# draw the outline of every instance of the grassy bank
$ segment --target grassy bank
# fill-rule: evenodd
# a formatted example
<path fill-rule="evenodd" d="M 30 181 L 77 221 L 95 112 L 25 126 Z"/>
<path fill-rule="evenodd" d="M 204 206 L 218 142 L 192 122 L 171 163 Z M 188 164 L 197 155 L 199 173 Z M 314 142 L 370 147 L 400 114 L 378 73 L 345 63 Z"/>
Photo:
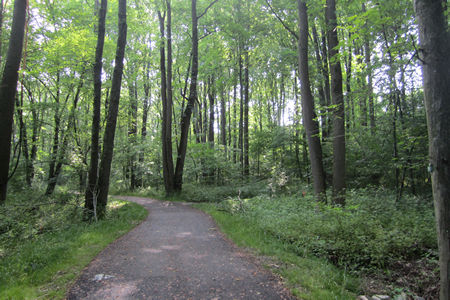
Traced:
<path fill-rule="evenodd" d="M 280 193 L 276 195 L 265 194 L 251 198 L 231 197 L 218 203 L 200 204 L 200 208 L 211 214 L 225 233 L 239 245 L 254 248 L 259 254 L 275 257 L 279 262 L 276 271 L 286 278 L 297 294 L 304 299 L 344 299 L 354 297 L 356 293 L 367 294 L 386 294 L 394 296 L 403 292 L 411 296 L 416 295 L 426 298 L 434 298 L 437 292 L 437 247 L 432 204 L 426 199 L 409 196 L 397 201 L 391 192 L 384 190 L 372 190 L 368 189 L 348 191 L 346 208 L 317 204 L 311 192 L 306 189 L 299 193 Z"/>
<path fill-rule="evenodd" d="M 196 207 L 200 208 L 211 215 L 225 234 L 239 246 L 244 247 L 248 247 L 255 251 L 259 255 L 263 256 L 263 263 L 283 278 L 291 289 L 292 293 L 302 299 L 320 300 L 335 299 L 355 299 L 357 293 L 359 288 L 359 281 L 345 272 L 337 268 L 323 259 L 312 257 L 298 256 L 289 244 L 265 231 L 254 221 L 242 216 L 223 211 L 220 206 L 213 204 L 197 204 Z"/>
<path fill-rule="evenodd" d="M 130 230 L 147 217 L 147 211 L 143 207 L 134 203 L 116 200 L 109 200 L 107 219 L 91 224 L 87 224 L 81 221 L 81 210 L 79 201 L 74 197 L 65 195 L 60 195 L 52 199 L 48 199 L 33 203 L 26 202 L 25 197 L 12 200 L 0 209 L 1 220 L 0 227 L 0 299 L 62 299 L 69 285 L 84 267 L 103 249 L 110 243 Z"/>

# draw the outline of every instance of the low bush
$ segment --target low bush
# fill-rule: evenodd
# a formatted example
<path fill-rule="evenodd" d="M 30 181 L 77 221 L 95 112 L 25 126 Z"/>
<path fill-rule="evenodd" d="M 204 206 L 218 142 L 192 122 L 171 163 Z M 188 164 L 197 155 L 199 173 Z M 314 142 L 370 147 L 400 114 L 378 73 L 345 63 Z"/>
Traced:
<path fill-rule="evenodd" d="M 348 192 L 345 208 L 317 204 L 309 191 L 287 196 L 271 197 L 264 195 L 251 198 L 229 198 L 217 205 L 218 209 L 239 216 L 257 224 L 263 231 L 289 244 L 290 248 L 301 257 L 315 256 L 325 258 L 334 264 L 356 274 L 380 277 L 387 282 L 393 282 L 398 279 L 399 285 L 406 286 L 418 294 L 425 291 L 436 276 L 437 243 L 433 210 L 431 201 L 411 196 L 405 197 L 399 202 L 395 202 L 395 195 L 386 190 L 363 189 Z M 423 265 L 427 271 L 427 278 L 394 278 L 398 276 L 413 276 L 406 270 L 408 274 L 401 274 L 398 269 L 398 265 Z"/>
<path fill-rule="evenodd" d="M 89 224 L 81 221 L 82 215 L 81 199 L 75 195 L 65 194 L 58 194 L 50 198 L 46 197 L 35 198 L 31 193 L 12 195 L 6 204 L 0 207 L 0 299 L 62 299 L 69 284 L 89 261 L 108 244 L 135 226 L 148 215 L 144 207 L 132 203 L 110 200 L 108 205 L 107 216 L 104 220 Z"/>
<path fill-rule="evenodd" d="M 434 218 L 431 204 L 422 202 L 418 199 L 413 197 L 405 198 L 401 204 L 395 204 L 395 198 L 384 191 L 376 191 L 360 190 L 350 192 L 347 198 L 347 204 L 346 208 L 323 205 L 318 205 L 314 200 L 312 195 L 300 195 L 276 197 L 260 196 L 248 199 L 236 198 L 229 199 L 220 204 L 224 209 L 234 213 L 238 213 L 257 221 L 262 228 L 279 238 L 290 242 L 300 255 L 310 254 L 326 257 L 336 264 L 356 269 L 367 268 L 384 268 L 399 260 L 405 260 L 436 255 L 437 242 L 435 236 Z"/>

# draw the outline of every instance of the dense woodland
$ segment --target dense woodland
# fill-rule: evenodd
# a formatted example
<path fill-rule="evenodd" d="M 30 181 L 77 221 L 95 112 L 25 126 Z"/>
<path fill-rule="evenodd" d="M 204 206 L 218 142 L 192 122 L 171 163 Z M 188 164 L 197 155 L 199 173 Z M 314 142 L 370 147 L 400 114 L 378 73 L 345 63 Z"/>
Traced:
<path fill-rule="evenodd" d="M 9 58 L 21 52 L 14 104 L 8 105 L 1 99 L 1 126 L 7 130 L 7 105 L 13 114 L 12 131 L 0 133 L 1 151 L 0 202 L 13 203 L 22 192 L 42 201 L 56 193 L 76 193 L 84 206 L 83 220 L 91 220 L 105 217 L 108 192 L 143 191 L 154 195 L 183 197 L 190 201 L 218 202 L 231 211 L 253 211 L 255 219 L 265 204 L 280 201 L 277 197 L 288 197 L 294 206 L 284 211 L 287 215 L 298 219 L 303 210 L 293 203 L 301 200 L 311 211 L 324 210 L 325 215 L 334 212 L 344 219 L 353 220 L 349 215 L 362 208 L 365 214 L 354 223 L 343 224 L 334 234 L 351 232 L 356 227 L 390 223 L 392 218 L 414 217 L 409 221 L 393 223 L 389 233 L 398 245 L 392 246 L 389 237 L 383 250 L 376 254 L 337 247 L 328 248 L 316 240 L 298 240 L 285 226 L 279 237 L 318 256 L 328 257 L 335 265 L 368 270 L 394 268 L 397 261 L 417 261 L 427 257 L 434 261 L 438 258 L 433 218 L 431 174 L 438 164 L 430 164 L 426 111 L 421 67 L 424 57 L 419 38 L 418 13 L 439 5 L 446 39 L 440 37 L 443 49 L 448 49 L 448 23 L 444 1 L 416 1 L 416 14 L 412 0 L 357 1 L 311 0 L 306 1 L 270 0 L 109 0 L 86 1 L 82 0 L 2 0 L 0 10 L 0 61 L 5 80 Z M 410 287 L 416 293 L 436 295 L 437 283 L 432 281 Z M 21 10 L 24 23 L 23 44 L 14 30 L 13 15 L 19 20 Z M 358 243 L 365 245 L 385 234 L 373 231 Z M 407 228 L 418 225 L 410 240 L 399 240 L 412 234 Z M 10 228 L 0 222 L 0 234 Z M 13 45 L 24 50 L 7 50 Z M 384 210 L 384 219 L 375 213 Z M 256 202 L 244 202 L 255 197 Z"/>

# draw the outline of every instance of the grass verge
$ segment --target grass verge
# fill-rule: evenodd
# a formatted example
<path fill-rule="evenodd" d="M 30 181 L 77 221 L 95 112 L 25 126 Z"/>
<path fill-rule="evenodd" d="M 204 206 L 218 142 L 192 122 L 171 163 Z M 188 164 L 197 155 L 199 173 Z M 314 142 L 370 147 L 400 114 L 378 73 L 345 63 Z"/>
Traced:
<path fill-rule="evenodd" d="M 113 199 L 109 201 L 107 219 L 95 223 L 89 224 L 81 222 L 79 215 L 72 216 L 57 225 L 53 224 L 51 230 L 34 230 L 27 240 L 23 239 L 14 239 L 14 243 L 8 242 L 8 238 L 3 238 L 0 244 L 0 290 L 0 299 L 63 299 L 68 287 L 84 267 L 103 249 L 109 244 L 133 228 L 146 218 L 148 213 L 146 209 L 137 204 Z M 13 229 L 2 235 L 14 234 Z M 46 219 L 52 219 L 47 214 Z"/>
<path fill-rule="evenodd" d="M 360 285 L 358 280 L 350 276 L 343 270 L 338 269 L 324 259 L 306 256 L 300 256 L 294 252 L 289 244 L 264 231 L 258 224 L 250 219 L 241 216 L 228 213 L 220 210 L 220 207 L 214 204 L 196 204 L 195 206 L 211 215 L 215 220 L 222 231 L 239 246 L 244 247 L 248 247 L 255 251 L 259 255 L 269 257 L 269 262 L 265 264 L 285 280 L 294 295 L 302 299 L 326 300 L 331 299 L 355 299 Z"/>

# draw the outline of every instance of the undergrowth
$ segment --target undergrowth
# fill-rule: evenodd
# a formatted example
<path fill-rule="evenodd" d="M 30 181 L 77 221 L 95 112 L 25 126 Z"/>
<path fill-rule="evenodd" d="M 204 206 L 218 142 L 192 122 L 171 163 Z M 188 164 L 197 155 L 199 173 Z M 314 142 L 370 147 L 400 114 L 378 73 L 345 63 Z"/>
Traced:
<path fill-rule="evenodd" d="M 346 208 L 324 205 L 318 205 L 309 191 L 300 189 L 300 193 L 272 197 L 265 195 L 250 198 L 232 197 L 214 205 L 214 210 L 225 212 L 231 217 L 238 217 L 264 233 L 273 237 L 299 257 L 304 258 L 316 257 L 324 259 L 355 276 L 366 276 L 385 283 L 382 287 L 362 283 L 361 290 L 369 292 L 397 293 L 403 291 L 432 298 L 436 294 L 437 245 L 432 205 L 429 201 L 415 197 L 405 197 L 397 203 L 393 194 L 383 190 L 373 190 L 367 189 L 348 192 Z M 422 272 L 411 272 L 415 268 L 422 268 Z M 403 271 L 398 267 L 411 265 Z"/>
<path fill-rule="evenodd" d="M 0 299 L 34 299 L 38 298 L 53 299 L 60 299 L 64 297 L 67 287 L 81 270 L 87 264 L 107 245 L 131 229 L 147 216 L 147 211 L 143 207 L 136 204 L 117 200 L 110 200 L 106 219 L 94 223 L 88 224 L 81 221 L 82 210 L 80 200 L 75 196 L 67 194 L 61 194 L 48 198 L 41 198 L 37 199 L 30 193 L 11 196 L 5 205 L 0 207 L 0 263 Z"/>
<path fill-rule="evenodd" d="M 281 276 L 288 285 L 293 294 L 301 299 L 321 300 L 336 299 L 355 299 L 356 295 L 359 290 L 359 280 L 322 259 L 314 257 L 300 256 L 293 250 L 290 244 L 265 231 L 255 219 L 249 218 L 242 214 L 231 214 L 221 209 L 221 205 L 204 203 L 195 206 L 211 214 L 223 232 L 235 242 L 239 246 L 253 248 L 261 258 L 263 263 Z"/>

